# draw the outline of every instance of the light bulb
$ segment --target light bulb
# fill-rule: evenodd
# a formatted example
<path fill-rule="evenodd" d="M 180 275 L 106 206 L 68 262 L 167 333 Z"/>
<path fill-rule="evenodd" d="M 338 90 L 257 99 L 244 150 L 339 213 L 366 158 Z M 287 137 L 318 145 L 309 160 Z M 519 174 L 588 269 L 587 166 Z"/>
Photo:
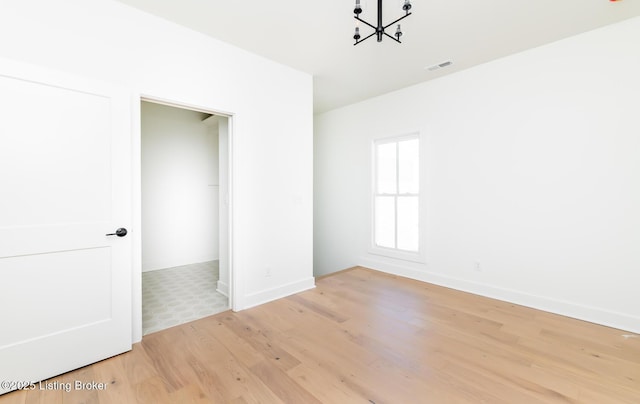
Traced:
<path fill-rule="evenodd" d="M 402 36 L 401 25 L 399 24 L 398 23 L 395 35 L 398 40 L 399 40 L 400 36 Z"/>
<path fill-rule="evenodd" d="M 362 13 L 362 9 L 361 7 L 360 0 L 356 0 L 354 11 L 354 14 L 358 15 Z"/>

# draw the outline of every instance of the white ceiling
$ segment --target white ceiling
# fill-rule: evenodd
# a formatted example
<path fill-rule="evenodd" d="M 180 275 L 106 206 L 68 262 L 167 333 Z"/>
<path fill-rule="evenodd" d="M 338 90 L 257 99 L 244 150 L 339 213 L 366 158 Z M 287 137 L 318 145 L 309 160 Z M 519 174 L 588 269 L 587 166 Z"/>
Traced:
<path fill-rule="evenodd" d="M 412 0 L 412 14 L 402 22 L 403 36 L 399 44 L 386 37 L 380 44 L 373 37 L 354 47 L 352 37 L 355 24 L 353 16 L 355 0 L 118 0 L 124 3 L 310 74 L 314 75 L 314 108 L 316 112 L 323 112 L 460 70 L 511 54 L 629 18 L 640 15 L 640 1 L 576 0 Z M 383 23 L 387 24 L 403 14 L 401 7 L 405 0 L 384 0 Z M 364 11 L 361 17 L 375 25 L 377 0 L 361 0 Z M 424 68 L 451 59 L 453 65 L 432 72 Z M 363 36 L 371 32 L 368 27 L 360 25 Z"/>

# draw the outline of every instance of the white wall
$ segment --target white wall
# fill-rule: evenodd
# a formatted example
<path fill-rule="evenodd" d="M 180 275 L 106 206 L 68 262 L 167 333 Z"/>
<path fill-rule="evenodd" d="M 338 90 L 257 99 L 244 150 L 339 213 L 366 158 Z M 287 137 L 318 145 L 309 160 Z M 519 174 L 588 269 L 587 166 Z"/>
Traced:
<path fill-rule="evenodd" d="M 148 271 L 219 259 L 219 224 L 218 125 L 207 125 L 203 120 L 208 114 L 143 101 L 141 109 L 142 237 L 142 271 Z"/>
<path fill-rule="evenodd" d="M 8 39 L 0 42 L 0 57 L 27 62 L 121 85 L 129 89 L 132 97 L 134 148 L 139 147 L 139 103 L 141 95 L 233 114 L 232 152 L 233 254 L 234 282 L 238 289 L 234 297 L 237 310 L 313 286 L 312 267 L 312 156 L 313 152 L 312 77 L 111 0 L 30 0 L 4 2 L 0 16 L 0 37 Z M 140 273 L 134 279 L 134 307 L 140 307 Z M 134 223 L 130 236 L 139 238 L 139 223 Z M 141 321 L 138 309 L 133 330 L 140 329 Z M 135 264 L 140 271 L 139 255 Z M 266 277 L 268 266 L 271 276 Z"/>
<path fill-rule="evenodd" d="M 638 95 L 640 91 L 640 17 L 607 27 L 317 116 L 315 122 L 315 273 L 319 275 L 357 265 L 362 265 L 633 331 L 640 332 L 640 253 L 640 121 L 638 117 Z M 409 133 L 420 131 L 424 148 L 424 209 L 427 224 L 422 228 L 422 241 L 427 253 L 427 264 L 415 264 L 368 254 L 370 223 L 370 147 L 373 138 Z M 475 271 L 475 262 L 479 260 L 481 271 Z"/>

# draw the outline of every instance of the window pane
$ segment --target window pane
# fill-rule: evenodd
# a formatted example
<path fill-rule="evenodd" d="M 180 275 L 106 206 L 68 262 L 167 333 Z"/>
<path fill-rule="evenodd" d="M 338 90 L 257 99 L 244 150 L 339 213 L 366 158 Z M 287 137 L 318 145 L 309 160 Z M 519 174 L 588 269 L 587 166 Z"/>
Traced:
<path fill-rule="evenodd" d="M 398 197 L 397 204 L 397 213 L 398 249 L 409 251 L 418 251 L 419 247 L 419 241 L 418 237 L 419 231 L 418 202 L 418 197 L 413 196 L 411 197 Z"/>
<path fill-rule="evenodd" d="M 418 139 L 412 139 L 399 142 L 398 144 L 399 164 L 399 193 L 419 193 L 419 143 Z"/>
<path fill-rule="evenodd" d="M 382 247 L 395 248 L 395 197 L 375 197 L 375 221 L 374 225 L 375 229 L 375 244 Z"/>
<path fill-rule="evenodd" d="M 376 145 L 376 154 L 377 188 L 376 193 L 396 193 L 396 143 L 386 143 Z"/>

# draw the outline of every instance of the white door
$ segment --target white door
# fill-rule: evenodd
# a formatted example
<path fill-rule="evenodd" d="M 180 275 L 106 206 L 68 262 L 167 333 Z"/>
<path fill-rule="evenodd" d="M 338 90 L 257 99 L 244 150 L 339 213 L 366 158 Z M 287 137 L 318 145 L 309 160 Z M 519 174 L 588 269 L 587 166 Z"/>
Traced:
<path fill-rule="evenodd" d="M 131 237 L 106 236 L 121 227 L 129 229 L 131 221 L 131 184 L 130 99 L 125 91 L 108 85 L 0 59 L 0 382 L 0 394 L 15 389 L 20 382 L 42 380 L 126 351 L 131 350 Z"/>

